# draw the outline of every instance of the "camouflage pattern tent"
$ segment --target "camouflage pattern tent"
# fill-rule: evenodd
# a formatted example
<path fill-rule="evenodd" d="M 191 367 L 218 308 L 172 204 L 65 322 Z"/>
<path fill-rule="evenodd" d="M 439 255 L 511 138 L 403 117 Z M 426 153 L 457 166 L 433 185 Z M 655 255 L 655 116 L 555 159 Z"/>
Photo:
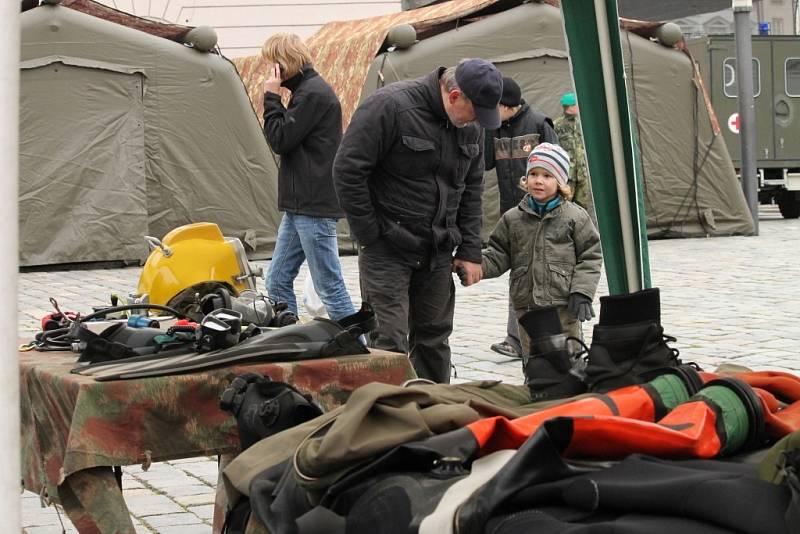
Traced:
<path fill-rule="evenodd" d="M 205 220 L 219 224 L 225 235 L 241 238 L 249 253 L 263 256 L 271 252 L 278 226 L 276 168 L 234 65 L 219 55 L 190 48 L 179 41 L 189 28 L 145 21 L 86 0 L 64 0 L 64 5 L 35 7 L 21 14 L 20 183 L 20 262 L 21 266 L 141 259 L 148 253 L 143 235 L 161 236 L 178 225 Z"/>
<path fill-rule="evenodd" d="M 527 102 L 555 118 L 560 112 L 559 96 L 572 87 L 560 10 L 549 4 L 506 1 L 455 0 L 401 13 L 357 21 L 329 23 L 308 40 L 318 69 L 332 83 L 343 104 L 345 126 L 358 102 L 386 83 L 423 75 L 438 65 L 449 65 L 464 57 L 481 57 L 494 61 L 504 74 L 512 76 L 521 84 Z M 638 34 L 650 32 L 660 24 L 640 24 L 622 19 L 622 41 L 633 111 L 642 151 L 648 232 L 649 237 L 675 237 L 750 234 L 754 229 L 729 156 L 711 109 L 707 107 L 689 57 L 678 49 L 666 48 Z M 234 59 L 256 109 L 262 104 L 264 67 L 259 56 Z M 384 39 L 388 29 L 399 23 L 411 23 L 417 29 L 420 42 L 407 49 L 388 52 Z M 488 173 L 485 197 L 487 232 L 499 215 L 494 173 Z M 363 66 L 365 61 L 372 62 L 367 73 Z"/>
<path fill-rule="evenodd" d="M 21 14 L 20 261 L 21 266 L 142 259 L 147 252 L 142 235 L 161 236 L 178 225 L 204 220 L 218 223 L 225 234 L 241 238 L 252 256 L 263 257 L 271 253 L 281 214 L 276 209 L 276 163 L 259 128 L 265 70 L 259 56 L 234 60 L 242 78 L 225 58 L 186 47 L 180 42 L 188 28 L 145 21 L 85 0 L 63 0 L 63 6 L 38 6 Z M 377 88 L 379 70 L 385 83 L 426 73 L 436 65 L 452 64 L 462 57 L 475 56 L 495 60 L 503 72 L 518 78 L 530 103 L 555 115 L 559 94 L 571 86 L 559 10 L 547 3 L 524 3 L 520 0 L 454 0 L 422 8 L 365 20 L 330 23 L 309 39 L 317 69 L 330 81 L 342 101 L 345 127 L 360 99 Z M 643 155 L 649 235 L 680 236 L 747 234 L 753 229 L 723 141 L 714 134 L 701 94 L 695 90 L 689 58 L 625 30 L 623 41 Z M 422 41 L 408 49 L 385 53 L 387 30 L 400 23 L 413 23 Z M 496 218 L 496 191 L 489 176 L 487 191 L 487 226 Z M 346 225 L 342 223 L 340 244 L 349 246 Z"/>
<path fill-rule="evenodd" d="M 413 24 L 420 38 L 459 25 L 464 18 L 476 16 L 504 5 L 518 5 L 519 0 L 453 0 L 442 4 L 420 9 L 364 19 L 329 23 L 308 39 L 307 43 L 313 54 L 315 67 L 332 86 L 342 104 L 343 127 L 346 128 L 362 94 L 364 80 L 372 62 L 385 40 L 388 31 L 398 24 Z M 239 71 L 260 121 L 263 120 L 263 86 L 268 74 L 267 66 L 263 63 L 260 55 L 232 59 Z"/>

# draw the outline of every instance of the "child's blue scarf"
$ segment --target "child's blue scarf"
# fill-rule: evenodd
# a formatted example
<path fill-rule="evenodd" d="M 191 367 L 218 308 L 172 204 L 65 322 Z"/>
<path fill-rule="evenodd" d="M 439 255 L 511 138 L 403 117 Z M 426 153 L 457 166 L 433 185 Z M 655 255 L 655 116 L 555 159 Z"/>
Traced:
<path fill-rule="evenodd" d="M 533 196 L 528 196 L 528 204 L 531 209 L 540 216 L 543 216 L 547 213 L 551 211 L 561 203 L 561 195 L 557 195 L 543 204 L 534 199 Z"/>

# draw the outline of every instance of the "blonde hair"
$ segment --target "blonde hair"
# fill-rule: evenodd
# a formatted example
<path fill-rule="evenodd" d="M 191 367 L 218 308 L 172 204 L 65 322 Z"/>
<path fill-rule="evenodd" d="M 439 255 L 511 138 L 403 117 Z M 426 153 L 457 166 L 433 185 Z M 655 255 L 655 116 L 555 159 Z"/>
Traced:
<path fill-rule="evenodd" d="M 279 63 L 281 70 L 281 76 L 283 80 L 287 80 L 300 72 L 303 66 L 312 63 L 312 59 L 310 51 L 298 35 L 290 33 L 277 33 L 268 38 L 262 48 L 262 58 L 269 63 Z"/>
<path fill-rule="evenodd" d="M 573 197 L 574 193 L 569 185 L 565 184 L 563 185 L 559 183 L 557 185 L 557 192 L 565 199 L 571 201 Z M 527 175 L 523 175 L 519 180 L 518 187 L 527 192 L 526 183 L 527 179 Z"/>

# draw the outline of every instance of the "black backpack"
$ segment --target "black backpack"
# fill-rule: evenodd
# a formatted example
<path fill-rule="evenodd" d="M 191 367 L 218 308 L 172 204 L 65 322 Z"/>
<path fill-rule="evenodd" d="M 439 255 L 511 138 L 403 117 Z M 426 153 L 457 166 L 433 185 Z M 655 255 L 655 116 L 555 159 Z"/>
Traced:
<path fill-rule="evenodd" d="M 220 409 L 230 412 L 236 417 L 241 446 L 245 450 L 260 440 L 324 414 L 322 408 L 307 394 L 302 393 L 288 383 L 272 381 L 269 377 L 254 373 L 246 373 L 236 377 L 228 388 L 221 394 Z M 226 515 L 224 530 L 226 534 L 244 534 L 251 512 L 250 500 L 243 497 Z"/>
<path fill-rule="evenodd" d="M 231 384 L 221 395 L 220 408 L 231 413 L 236 417 L 242 450 L 265 438 L 324 414 L 322 408 L 307 394 L 302 393 L 287 383 L 273 381 L 268 377 L 253 373 L 246 373 L 236 377 Z"/>

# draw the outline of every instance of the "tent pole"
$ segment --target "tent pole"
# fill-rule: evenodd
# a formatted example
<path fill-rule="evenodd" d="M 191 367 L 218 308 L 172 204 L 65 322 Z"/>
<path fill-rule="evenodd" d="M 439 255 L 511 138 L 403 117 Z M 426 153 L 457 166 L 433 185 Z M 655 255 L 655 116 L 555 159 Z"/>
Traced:
<path fill-rule="evenodd" d="M 736 76 L 738 80 L 738 95 L 739 116 L 741 120 L 740 138 L 741 148 L 741 168 L 740 172 L 743 191 L 754 225 L 754 235 L 759 235 L 759 210 L 756 144 L 756 120 L 754 104 L 754 94 L 750 14 L 752 10 L 752 0 L 733 0 L 733 6 L 735 26 L 736 64 Z"/>
<path fill-rule="evenodd" d="M 560 0 L 572 76 L 581 110 L 581 124 L 592 186 L 596 203 L 597 221 L 601 236 L 604 262 L 609 291 L 613 295 L 629 293 L 650 285 L 647 246 L 647 233 L 640 179 L 641 166 L 633 121 L 628 106 L 624 59 L 621 46 L 616 0 L 597 1 L 590 3 L 585 0 Z M 597 82 L 602 78 L 603 86 Z"/>
<path fill-rule="evenodd" d="M 2 248 L 0 255 L 0 291 L 7 303 L 0 310 L 1 336 L 3 349 L 0 358 L 0 404 L 2 411 L 0 418 L 0 448 L 5 454 L 0 466 L 0 514 L 5 532 L 21 532 L 20 493 L 21 466 L 20 445 L 19 361 L 17 343 L 17 321 L 18 219 L 18 158 L 19 100 L 20 6 L 15 2 L 0 2 L 0 34 L 2 41 L 0 48 L 0 167 L 0 211 L 4 218 L 4 224 L 0 225 L 0 241 Z"/>
<path fill-rule="evenodd" d="M 618 203 L 628 288 L 630 293 L 642 289 L 642 277 L 639 272 L 635 259 L 639 255 L 636 249 L 632 223 L 632 218 L 629 203 L 629 195 L 624 153 L 621 138 L 622 134 L 619 116 L 619 112 L 616 88 L 614 80 L 614 68 L 611 56 L 611 46 L 607 23 L 607 12 L 604 0 L 594 0 L 596 21 L 598 34 L 606 102 L 608 112 L 610 136 L 616 184 L 618 193 Z"/>

